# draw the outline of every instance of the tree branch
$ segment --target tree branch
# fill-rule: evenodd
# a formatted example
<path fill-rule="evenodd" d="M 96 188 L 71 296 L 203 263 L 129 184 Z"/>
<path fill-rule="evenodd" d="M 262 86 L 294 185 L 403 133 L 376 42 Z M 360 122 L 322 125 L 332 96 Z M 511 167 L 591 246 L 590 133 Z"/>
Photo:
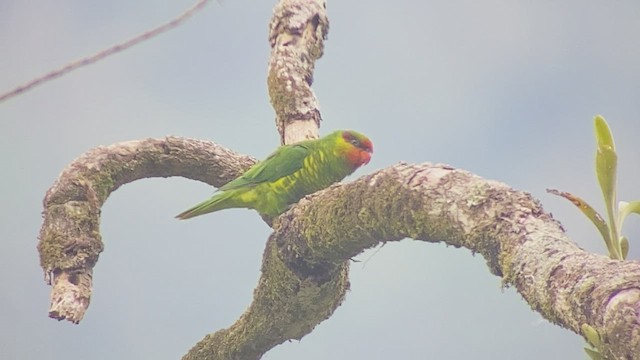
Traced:
<path fill-rule="evenodd" d="M 615 358 L 630 358 L 640 350 L 640 266 L 637 262 L 617 261 L 585 252 L 567 239 L 559 223 L 552 219 L 530 195 L 510 189 L 506 185 L 444 166 L 401 164 L 362 178 L 352 184 L 338 185 L 307 197 L 276 221 L 265 251 L 261 278 L 250 307 L 232 327 L 207 336 L 186 355 L 184 359 L 258 359 L 271 348 L 289 339 L 299 339 L 332 314 L 343 300 L 348 286 L 348 259 L 381 242 L 396 241 L 407 237 L 430 242 L 442 241 L 450 245 L 467 248 L 482 255 L 492 273 L 503 277 L 505 286 L 514 285 L 533 309 L 550 321 L 578 333 L 585 322 L 598 331 L 603 341 L 601 352 Z M 171 137 L 162 140 L 150 139 L 94 149 L 72 163 L 62 174 L 45 198 L 45 217 L 39 244 L 43 269 L 53 284 L 51 317 L 79 322 L 89 303 L 92 269 L 102 248 L 98 227 L 99 208 L 110 192 L 125 183 L 144 177 L 184 176 L 220 186 L 254 162 L 211 143 Z"/>
<path fill-rule="evenodd" d="M 0 102 L 16 96 L 44 83 L 53 80 L 81 67 L 89 65 L 101 60 L 109 56 L 127 49 L 139 43 L 150 39 L 162 33 L 178 26 L 205 6 L 209 0 L 198 0 L 197 2 L 177 17 L 170 21 L 127 40 L 100 51 L 94 54 L 69 63 L 58 69 L 53 70 L 48 73 L 34 79 L 3 94 L 0 93 Z"/>
<path fill-rule="evenodd" d="M 45 280 L 52 285 L 50 317 L 60 320 L 65 319 L 78 324 L 89 305 L 92 289 L 92 270 L 103 247 L 99 231 L 100 209 L 109 194 L 122 185 L 142 178 L 180 176 L 204 182 L 218 187 L 236 177 L 256 162 L 252 158 L 240 155 L 211 142 L 175 137 L 168 137 L 164 139 L 150 139 L 126 142 L 90 150 L 74 161 L 62 172 L 54 185 L 48 190 L 43 202 L 44 208 L 44 221 L 40 232 L 38 247 L 41 265 L 45 273 Z"/>
<path fill-rule="evenodd" d="M 270 25 L 269 38 L 272 49 L 268 72 L 268 88 L 272 105 L 276 112 L 276 124 L 281 137 L 281 144 L 291 144 L 302 140 L 318 138 L 321 117 L 318 107 L 318 103 L 312 88 L 315 61 L 322 56 L 326 37 L 328 32 L 329 23 L 325 13 L 326 5 L 324 0 L 282 0 L 276 5 Z"/>
<path fill-rule="evenodd" d="M 485 257 L 491 273 L 502 277 L 505 286 L 514 286 L 532 308 L 548 320 L 579 334 L 581 325 L 587 323 L 599 332 L 603 344 L 599 351 L 609 359 L 635 359 L 640 352 L 640 264 L 635 261 L 616 261 L 604 256 L 585 252 L 567 238 L 560 224 L 544 212 L 540 204 L 527 193 L 516 191 L 501 183 L 483 179 L 467 172 L 440 165 L 411 165 L 401 164 L 362 178 L 351 184 L 335 187 L 302 200 L 296 207 L 281 217 L 275 235 L 280 257 L 301 276 L 321 277 L 365 249 L 376 246 L 379 242 L 399 240 L 406 237 L 431 242 L 442 242 L 458 247 L 464 247 Z"/>
<path fill-rule="evenodd" d="M 289 339 L 299 339 L 311 332 L 316 325 L 329 317 L 342 302 L 349 287 L 348 276 L 348 263 L 344 262 L 328 271 L 320 279 L 309 276 L 301 276 L 286 264 L 278 253 L 277 239 L 272 236 L 266 246 L 261 270 L 262 275 L 254 292 L 253 300 L 249 308 L 231 327 L 206 336 L 199 342 L 184 356 L 182 360 L 229 359 L 260 359 L 265 352 Z"/>
<path fill-rule="evenodd" d="M 580 324 L 588 324 L 597 330 L 603 342 L 601 353 L 613 359 L 634 359 L 640 351 L 640 263 L 627 261 L 618 261 L 583 251 L 567 238 L 560 224 L 543 211 L 539 203 L 526 193 L 516 191 L 501 183 L 483 179 L 470 173 L 441 165 L 413 165 L 401 164 L 358 179 L 355 183 L 334 186 L 304 199 L 277 220 L 265 252 L 261 278 L 251 306 L 233 326 L 206 337 L 187 354 L 183 359 L 257 359 L 269 349 L 289 339 L 299 339 L 330 315 L 340 304 L 348 287 L 347 272 L 349 259 L 366 249 L 387 241 L 397 241 L 407 237 L 430 242 L 443 242 L 456 247 L 464 247 L 484 257 L 492 273 L 503 278 L 505 286 L 514 286 L 531 306 L 549 321 L 580 334 Z"/>

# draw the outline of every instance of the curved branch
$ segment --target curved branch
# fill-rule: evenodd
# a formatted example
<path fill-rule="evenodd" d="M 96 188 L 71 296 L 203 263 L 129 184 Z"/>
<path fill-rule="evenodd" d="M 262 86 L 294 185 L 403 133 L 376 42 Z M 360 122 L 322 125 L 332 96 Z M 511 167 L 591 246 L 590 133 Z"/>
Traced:
<path fill-rule="evenodd" d="M 61 174 L 53 186 L 48 190 L 43 202 L 44 208 L 44 221 L 40 232 L 38 247 L 41 265 L 45 273 L 45 280 L 52 285 L 50 317 L 77 323 L 81 320 L 89 304 L 92 288 L 92 270 L 103 247 L 99 231 L 100 209 L 109 194 L 122 185 L 142 178 L 180 176 L 204 182 L 218 187 L 236 177 L 256 162 L 252 158 L 240 155 L 211 142 L 175 137 L 168 137 L 164 139 L 150 139 L 120 143 L 114 145 L 92 149 L 70 164 Z"/>
<path fill-rule="evenodd" d="M 539 203 L 527 193 L 516 191 L 501 183 L 483 179 L 470 173 L 441 165 L 414 165 L 400 164 L 344 185 L 337 185 L 307 197 L 278 219 L 264 255 L 263 272 L 251 306 L 232 327 L 206 337 L 187 354 L 183 359 L 257 359 L 271 348 L 288 339 L 299 339 L 332 313 L 342 301 L 348 285 L 346 274 L 349 258 L 382 242 L 400 240 L 407 237 L 430 242 L 443 242 L 456 247 L 464 247 L 484 257 L 492 273 L 503 278 L 505 286 L 515 286 L 526 301 L 547 320 L 580 334 L 580 325 L 588 324 L 599 332 L 602 342 L 600 352 L 609 358 L 632 359 L 640 352 L 640 263 L 627 261 L 618 261 L 583 251 L 567 238 L 560 224 L 543 211 Z"/>
<path fill-rule="evenodd" d="M 94 63 L 112 55 L 127 49 L 139 43 L 150 39 L 181 24 L 194 14 L 203 8 L 209 0 L 198 0 L 197 2 L 177 17 L 170 21 L 136 36 L 123 42 L 102 50 L 94 54 L 69 63 L 58 69 L 53 70 L 48 73 L 43 75 L 13 89 L 3 94 L 0 93 L 0 102 L 16 96 L 37 86 L 62 76 L 74 70 Z"/>
<path fill-rule="evenodd" d="M 467 172 L 444 166 L 422 165 L 398 165 L 362 178 L 352 184 L 338 185 L 307 197 L 278 219 L 265 251 L 261 278 L 250 307 L 232 327 L 205 337 L 186 355 L 184 359 L 257 359 L 274 346 L 289 339 L 299 339 L 332 314 L 343 300 L 348 286 L 348 259 L 380 242 L 399 240 L 406 237 L 433 242 L 442 241 L 457 247 L 465 247 L 484 256 L 492 273 L 503 277 L 505 285 L 514 285 L 530 305 L 548 320 L 579 333 L 581 324 L 588 324 L 599 332 L 602 342 L 601 352 L 617 358 L 629 358 L 640 351 L 640 266 L 637 262 L 617 261 L 585 252 L 567 239 L 560 225 L 547 214 L 529 194 L 515 191 L 498 182 L 485 180 Z M 92 269 L 102 248 L 98 228 L 100 207 L 110 193 L 121 185 L 139 178 L 155 176 L 184 176 L 220 186 L 254 162 L 250 158 L 240 156 L 212 143 L 171 137 L 130 142 L 94 149 L 72 163 L 49 191 L 45 199 L 45 217 L 39 244 L 42 266 L 53 285 L 51 317 L 79 322 L 89 304 Z"/>
<path fill-rule="evenodd" d="M 268 86 L 271 103 L 276 113 L 276 124 L 281 137 L 281 144 L 289 144 L 303 140 L 318 138 L 318 129 L 320 125 L 321 116 L 318 107 L 318 103 L 312 88 L 315 61 L 322 56 L 326 37 L 328 32 L 329 22 L 325 12 L 326 5 L 324 0 L 280 0 L 274 9 L 274 13 L 270 24 L 269 39 L 272 49 L 268 72 Z"/>
<path fill-rule="evenodd" d="M 291 339 L 300 339 L 314 329 L 317 324 L 330 317 L 334 310 L 341 304 L 349 287 L 348 274 L 348 263 L 344 262 L 328 271 L 320 277 L 302 276 L 289 267 L 278 254 L 277 238 L 272 236 L 266 246 L 261 270 L 262 275 L 254 292 L 253 300 L 249 308 L 231 327 L 207 336 L 199 342 L 184 356 L 182 360 L 231 359 L 260 359 L 264 353 L 279 344 Z"/>
<path fill-rule="evenodd" d="M 442 241 L 450 245 L 466 248 L 485 257 L 491 273 L 503 278 L 505 286 L 514 285 L 530 306 L 548 320 L 579 334 L 581 325 L 587 323 L 599 332 L 603 344 L 600 352 L 608 358 L 633 359 L 640 353 L 640 268 L 639 262 L 611 260 L 607 257 L 586 252 L 567 238 L 560 224 L 544 211 L 539 203 L 527 193 L 516 191 L 501 183 L 484 179 L 467 172 L 440 165 L 405 165 L 401 164 L 360 179 L 354 183 L 332 189 L 317 197 L 325 201 L 304 200 L 281 219 L 275 235 L 280 245 L 280 256 L 305 273 L 335 266 L 382 241 L 399 240 L 406 237 L 432 242 Z"/>
<path fill-rule="evenodd" d="M 397 241 L 407 237 L 430 242 L 443 242 L 456 247 L 464 247 L 484 257 L 491 272 L 503 278 L 505 286 L 514 285 L 528 303 L 549 321 L 579 333 L 581 324 L 588 324 L 599 332 L 603 343 L 600 352 L 613 358 L 632 359 L 640 350 L 640 266 L 637 262 L 617 261 L 583 251 L 566 237 L 560 225 L 527 193 L 516 191 L 499 182 L 483 179 L 468 172 L 441 165 L 411 165 L 401 164 L 362 178 L 350 184 L 337 185 L 307 197 L 278 219 L 264 255 L 262 275 L 251 306 L 233 326 L 206 337 L 187 354 L 183 359 L 258 359 L 271 348 L 289 339 L 299 339 L 330 315 L 341 303 L 348 285 L 346 274 L 349 259 L 366 249 L 387 241 Z"/>

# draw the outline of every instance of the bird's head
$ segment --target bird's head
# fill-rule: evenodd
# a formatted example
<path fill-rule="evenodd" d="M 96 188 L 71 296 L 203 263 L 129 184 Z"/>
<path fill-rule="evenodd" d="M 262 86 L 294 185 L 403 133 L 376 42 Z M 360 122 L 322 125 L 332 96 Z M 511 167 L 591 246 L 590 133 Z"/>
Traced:
<path fill-rule="evenodd" d="M 352 130 L 343 130 L 340 135 L 339 141 L 343 142 L 343 147 L 347 161 L 352 165 L 354 169 L 368 163 L 370 161 L 373 150 L 373 146 L 371 140 L 364 135 Z"/>

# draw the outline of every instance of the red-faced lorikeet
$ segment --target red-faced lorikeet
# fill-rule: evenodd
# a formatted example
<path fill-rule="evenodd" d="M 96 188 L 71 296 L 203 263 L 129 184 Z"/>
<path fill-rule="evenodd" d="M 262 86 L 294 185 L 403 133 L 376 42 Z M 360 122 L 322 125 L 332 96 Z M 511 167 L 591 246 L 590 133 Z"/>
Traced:
<path fill-rule="evenodd" d="M 295 144 L 281 146 L 263 161 L 256 164 L 239 177 L 221 187 L 213 197 L 176 216 L 181 220 L 228 208 L 250 208 L 269 216 L 276 216 L 284 212 L 290 204 L 295 203 L 306 195 L 313 193 L 341 180 L 361 166 L 369 162 L 373 151 L 372 142 L 365 136 L 352 130 L 338 130 L 320 139 L 303 141 Z"/>

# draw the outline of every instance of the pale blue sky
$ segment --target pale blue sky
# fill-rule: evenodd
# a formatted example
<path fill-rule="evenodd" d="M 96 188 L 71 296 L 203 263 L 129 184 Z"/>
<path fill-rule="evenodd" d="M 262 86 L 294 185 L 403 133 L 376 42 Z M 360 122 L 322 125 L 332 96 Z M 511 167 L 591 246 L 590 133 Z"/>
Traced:
<path fill-rule="evenodd" d="M 103 207 L 102 228 L 105 249 L 95 269 L 95 291 L 89 311 L 80 326 L 48 319 L 49 289 L 43 282 L 36 250 L 42 197 L 64 166 L 91 147 L 140 138 L 176 135 L 210 139 L 261 159 L 277 146 L 278 138 L 266 92 L 267 28 L 274 2 L 229 0 L 211 5 L 177 30 L 13 99 L 0 104 L 0 148 L 4 155 L 0 215 L 0 319 L 0 354 L 3 359 L 177 359 L 207 333 L 230 325 L 248 305 L 259 274 L 261 255 L 269 230 L 254 211 L 230 210 L 180 223 L 172 216 L 211 195 L 211 187 L 181 178 L 137 181 L 116 191 Z M 620 197 L 630 199 L 640 198 L 638 184 L 640 156 L 640 2 L 628 0 L 507 1 L 371 1 L 363 2 L 328 1 L 331 28 L 323 57 L 317 64 L 314 85 L 323 114 L 322 135 L 339 128 L 354 128 L 370 136 L 375 144 L 374 158 L 353 177 L 400 162 L 445 162 L 532 193 L 564 224 L 572 238 L 589 251 L 605 251 L 594 228 L 567 202 L 544 193 L 548 186 L 574 192 L 602 208 L 592 164 L 594 147 L 592 116 L 601 113 L 610 121 L 620 153 Z M 264 359 L 583 359 L 581 338 L 539 318 L 513 289 L 500 289 L 500 279 L 488 273 L 483 259 L 465 250 L 407 240 L 358 257 L 368 262 L 352 264 L 352 289 L 340 309 L 300 342 L 285 343 L 267 354 Z M 189 6 L 191 2 L 32 0 L 0 1 L 0 93 L 48 70 L 119 41 L 170 18 Z M 624 230 L 631 239 L 631 257 L 640 258 L 639 220 L 631 219 Z"/>

